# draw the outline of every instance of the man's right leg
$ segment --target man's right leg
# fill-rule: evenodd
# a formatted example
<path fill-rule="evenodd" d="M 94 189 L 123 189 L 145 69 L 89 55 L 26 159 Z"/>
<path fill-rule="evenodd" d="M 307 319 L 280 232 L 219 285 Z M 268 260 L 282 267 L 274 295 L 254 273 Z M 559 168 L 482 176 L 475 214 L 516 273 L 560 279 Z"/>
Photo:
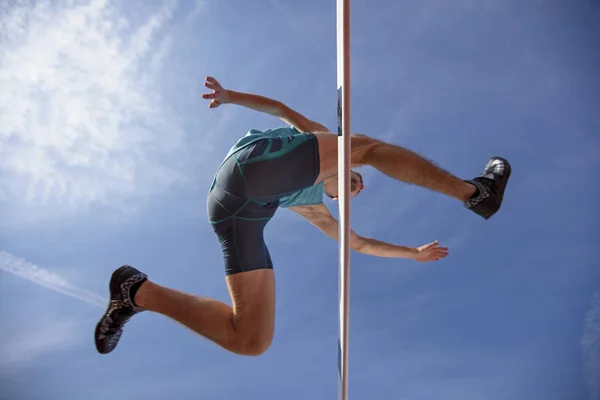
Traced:
<path fill-rule="evenodd" d="M 184 293 L 158 285 L 148 280 L 145 274 L 132 267 L 125 265 L 113 272 L 110 283 L 110 305 L 96 326 L 95 339 L 97 350 L 102 354 L 110 353 L 115 349 L 123 332 L 124 325 L 137 313 L 148 310 L 162 314 L 180 323 L 231 352 L 244 355 L 254 356 L 262 354 L 271 345 L 274 328 L 275 292 L 273 269 L 258 269 L 228 275 L 226 279 L 232 301 L 233 308 L 217 300 Z"/>
<path fill-rule="evenodd" d="M 227 283 L 232 301 L 232 307 L 216 300 L 187 294 L 149 282 L 145 274 L 129 266 L 124 266 L 113 273 L 110 285 L 111 303 L 96 327 L 96 345 L 99 352 L 104 354 L 113 351 L 121 336 L 125 323 L 138 312 L 148 310 L 160 313 L 182 324 L 226 349 L 237 354 L 250 355 L 261 355 L 270 345 L 273 337 L 275 302 L 275 287 L 272 261 L 263 237 L 263 229 L 276 211 L 278 203 L 258 203 L 236 195 L 245 188 L 238 167 L 230 164 L 235 162 L 233 158 L 229 163 L 224 164 L 217 178 L 217 183 L 210 192 L 207 201 L 209 219 L 222 247 Z M 226 185 L 226 190 L 218 184 Z"/>

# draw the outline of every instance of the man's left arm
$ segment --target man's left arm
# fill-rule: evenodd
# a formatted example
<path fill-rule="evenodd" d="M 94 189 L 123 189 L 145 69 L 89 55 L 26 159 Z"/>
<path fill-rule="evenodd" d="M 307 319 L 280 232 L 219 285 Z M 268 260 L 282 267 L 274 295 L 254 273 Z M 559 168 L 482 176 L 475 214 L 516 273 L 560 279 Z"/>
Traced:
<path fill-rule="evenodd" d="M 439 247 L 437 241 L 415 248 L 396 245 L 370 238 L 359 236 L 351 229 L 350 240 L 350 247 L 354 250 L 360 253 L 374 256 L 392 258 L 406 258 L 421 262 L 431 261 L 435 261 L 448 256 L 448 249 L 443 247 Z M 331 214 L 324 204 L 319 205 L 299 206 L 290 207 L 290 209 L 303 217 L 328 236 L 335 240 L 338 240 L 339 223 Z"/>

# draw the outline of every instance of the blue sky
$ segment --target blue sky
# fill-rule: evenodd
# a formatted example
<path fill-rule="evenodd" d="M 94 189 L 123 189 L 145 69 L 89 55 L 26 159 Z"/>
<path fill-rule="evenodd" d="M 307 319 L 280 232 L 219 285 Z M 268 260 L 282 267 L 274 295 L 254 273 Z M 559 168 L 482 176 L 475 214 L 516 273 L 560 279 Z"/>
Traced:
<path fill-rule="evenodd" d="M 281 100 L 331 129 L 336 130 L 335 2 L 278 0 L 250 2 L 232 1 L 126 2 L 14 1 L 0 6 L 0 29 L 4 32 L 0 57 L 0 399 L 196 399 L 330 399 L 337 395 L 337 245 L 290 211 L 280 210 L 265 233 L 275 265 L 277 284 L 276 337 L 270 350 L 258 359 L 234 356 L 159 315 L 144 313 L 130 323 L 117 350 L 108 357 L 96 354 L 91 336 L 104 306 L 110 272 L 124 262 L 143 269 L 156 283 L 228 301 L 219 245 L 207 222 L 205 197 L 212 175 L 230 146 L 249 129 L 280 126 L 278 120 L 230 105 L 210 111 L 200 97 L 204 75 L 212 75 L 232 89 L 255 92 Z M 489 156 L 500 155 L 510 159 L 514 171 L 502 211 L 490 221 L 481 220 L 450 198 L 398 183 L 365 167 L 366 190 L 352 203 L 352 226 L 359 234 L 414 247 L 437 239 L 451 249 L 448 259 L 428 265 L 352 254 L 351 283 L 350 398 L 389 399 L 600 400 L 600 271 L 595 256 L 600 243 L 596 180 L 600 157 L 600 8 L 596 2 L 532 1 L 378 1 L 352 2 L 352 129 L 411 148 L 465 179 L 479 174 Z M 338 204 L 326 201 L 335 216 Z"/>

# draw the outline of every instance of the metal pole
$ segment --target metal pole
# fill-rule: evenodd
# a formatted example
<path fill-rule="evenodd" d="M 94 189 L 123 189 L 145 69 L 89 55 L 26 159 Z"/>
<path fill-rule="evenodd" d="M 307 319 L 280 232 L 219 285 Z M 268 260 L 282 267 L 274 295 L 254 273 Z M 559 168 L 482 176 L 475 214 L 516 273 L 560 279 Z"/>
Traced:
<path fill-rule="evenodd" d="M 337 0 L 337 74 L 338 96 L 338 183 L 339 216 L 339 326 L 338 359 L 339 381 L 339 400 L 348 400 L 348 395 L 349 304 L 350 243 L 350 176 L 351 166 L 350 99 L 350 0 Z"/>

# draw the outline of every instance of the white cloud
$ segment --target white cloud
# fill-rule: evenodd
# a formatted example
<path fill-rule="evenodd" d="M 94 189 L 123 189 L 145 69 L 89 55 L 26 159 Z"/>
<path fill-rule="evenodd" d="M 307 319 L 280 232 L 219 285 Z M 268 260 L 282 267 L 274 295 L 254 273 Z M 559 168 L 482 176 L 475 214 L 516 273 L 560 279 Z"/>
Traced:
<path fill-rule="evenodd" d="M 93 203 L 117 202 L 162 191 L 169 185 L 183 179 L 181 164 L 184 148 L 182 130 L 170 115 L 168 106 L 161 98 L 158 86 L 158 75 L 170 49 L 172 39 L 163 32 L 165 22 L 171 18 L 172 5 L 157 10 L 145 20 L 137 23 L 127 19 L 107 1 L 97 0 L 75 2 L 65 1 L 18 1 L 0 5 L 0 30 L 2 34 L 0 50 L 0 180 L 0 201 L 35 206 L 57 204 L 72 211 Z M 168 157 L 176 151 L 177 157 Z"/>
<path fill-rule="evenodd" d="M 589 390 L 590 400 L 595 400 L 600 399 L 600 290 L 593 295 L 589 309 L 586 315 L 581 343 L 583 360 L 583 369 L 585 380 Z"/>
<path fill-rule="evenodd" d="M 188 25 L 193 24 L 202 13 L 206 11 L 210 3 L 206 0 L 196 0 L 193 9 L 188 13 L 183 22 L 183 25 Z"/>
<path fill-rule="evenodd" d="M 107 304 L 107 300 L 101 296 L 71 284 L 61 277 L 54 273 L 4 251 L 0 251 L 0 269 L 25 279 L 54 291 L 105 309 Z"/>

